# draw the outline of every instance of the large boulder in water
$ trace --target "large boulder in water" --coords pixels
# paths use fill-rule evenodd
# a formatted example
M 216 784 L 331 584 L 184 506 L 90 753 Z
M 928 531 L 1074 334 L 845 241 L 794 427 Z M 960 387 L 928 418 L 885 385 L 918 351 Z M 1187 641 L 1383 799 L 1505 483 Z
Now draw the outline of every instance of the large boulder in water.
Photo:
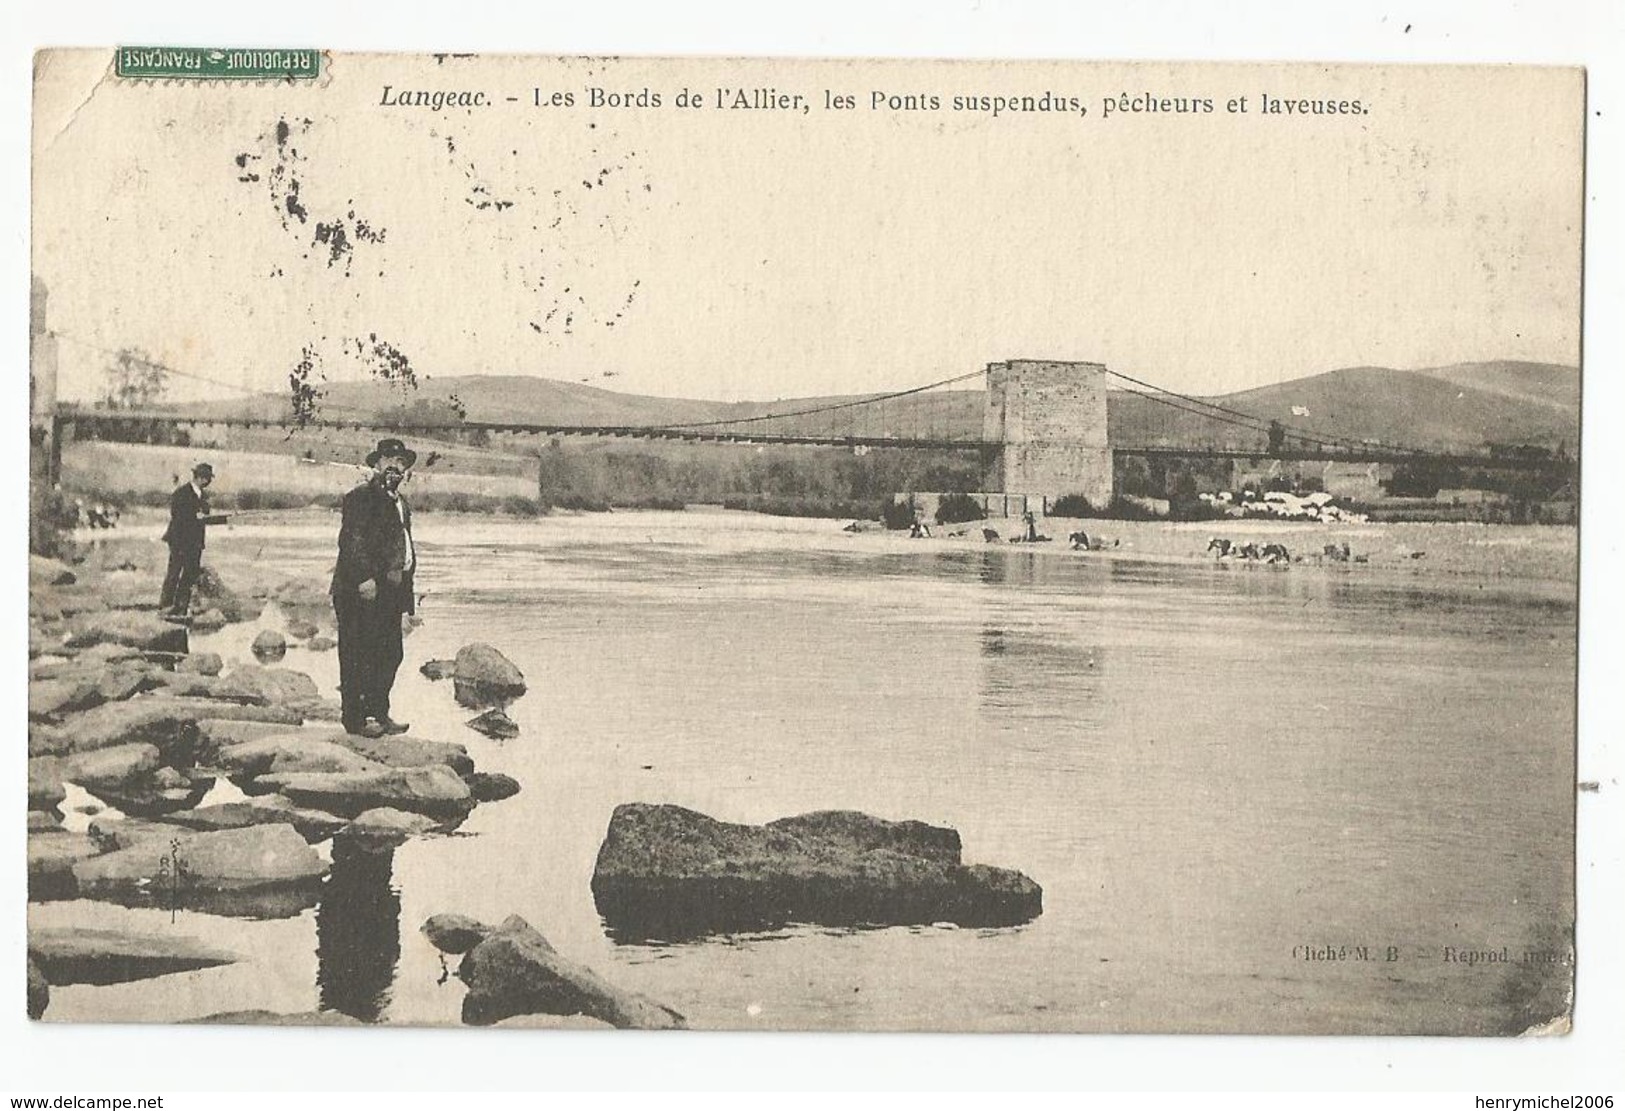
M 962 863 L 958 832 L 914 821 L 892 822 L 849 811 L 816 812 L 756 826 L 726 823 L 674 805 L 624 804 L 615 810 L 595 865 L 592 888 L 597 908 L 615 937 L 625 940 L 686 938 L 709 932 L 772 928 L 795 922 L 848 926 L 949 922 L 970 927 L 1008 926 L 1027 922 L 1042 912 L 1042 890 L 1034 881 L 1014 870 Z
M 615 987 L 587 968 L 560 956 L 543 936 L 519 916 L 511 916 L 494 929 L 488 929 L 463 958 L 457 973 L 469 988 L 463 1004 L 463 1021 L 472 1025 L 488 1025 L 512 1016 L 525 1014 L 584 1015 L 623 1029 L 677 1029 L 686 1027 L 686 1021 L 680 1013 L 636 993 Z M 430 939 L 460 943 L 482 927 L 469 921 L 465 930 L 431 932 Z
M 460 648 L 453 663 L 452 676 L 457 702 L 470 708 L 505 705 L 525 693 L 526 687 L 523 675 L 518 668 L 494 647 L 480 642 Z

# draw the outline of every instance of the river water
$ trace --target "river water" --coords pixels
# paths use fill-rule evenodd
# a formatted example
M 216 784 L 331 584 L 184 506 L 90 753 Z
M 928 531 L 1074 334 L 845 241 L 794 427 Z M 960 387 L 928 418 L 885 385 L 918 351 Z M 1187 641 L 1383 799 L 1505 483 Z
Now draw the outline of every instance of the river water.
M 418 527 L 424 624 L 407 639 L 395 713 L 423 736 L 464 741 L 482 769 L 514 775 L 523 793 L 479 808 L 456 835 L 409 842 L 381 867 L 339 859 L 321 905 L 289 920 L 242 922 L 182 911 L 179 926 L 248 955 L 241 964 L 130 985 L 55 989 L 51 1018 L 169 1020 L 234 1009 L 338 1009 L 370 1021 L 456 1024 L 463 990 L 417 929 L 430 914 L 451 910 L 491 921 L 519 913 L 567 956 L 681 1011 L 698 1028 L 1514 1033 L 1562 1011 L 1571 964 L 1575 608 L 1559 591 L 1350 568 L 1237 566 L 842 534 L 833 523 L 690 511 L 508 520 L 421 516 Z M 588 891 L 593 862 L 613 807 L 627 801 L 670 802 L 743 823 L 834 807 L 955 827 L 968 860 L 1017 868 L 1044 886 L 1044 914 L 1021 928 L 792 929 L 666 945 L 620 945 L 606 935 Z M 420 677 L 417 666 L 473 640 L 495 644 L 524 670 L 532 689 L 509 710 L 522 735 L 499 743 L 469 731 L 448 687 Z M 303 523 L 232 530 L 216 546 L 292 573 L 319 575 L 330 565 L 334 525 Z M 158 914 L 75 901 L 34 907 L 35 922 L 92 924 Z M 293 650 L 286 661 L 334 690 L 335 654 Z M 254 629 L 232 628 L 194 645 L 242 657 Z

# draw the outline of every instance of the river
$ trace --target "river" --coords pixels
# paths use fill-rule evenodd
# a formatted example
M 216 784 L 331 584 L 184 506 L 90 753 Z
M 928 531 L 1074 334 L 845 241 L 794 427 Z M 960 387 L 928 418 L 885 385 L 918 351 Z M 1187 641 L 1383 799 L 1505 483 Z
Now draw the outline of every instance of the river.
M 321 906 L 293 919 L 247 923 L 181 912 L 190 932 L 250 954 L 238 965 L 127 985 L 54 989 L 51 1019 L 172 1020 L 228 1009 L 335 1010 L 390 1023 L 457 1023 L 462 989 L 417 929 L 434 912 L 526 917 L 565 955 L 679 1010 L 698 1028 L 1513 1033 L 1561 1011 L 1571 965 L 1575 612 L 1571 594 L 1509 581 L 1392 574 L 1373 568 L 1232 565 L 840 533 L 838 523 L 694 512 L 549 517 L 539 521 L 421 516 L 418 527 L 424 624 L 407 639 L 395 713 L 422 735 L 465 742 L 481 768 L 515 776 L 523 793 L 479 808 L 456 835 L 411 841 L 382 869 L 339 860 Z M 594 858 L 614 806 L 627 801 L 669 802 L 744 823 L 832 807 L 952 826 L 962 834 L 966 860 L 1018 868 L 1044 886 L 1044 914 L 1019 928 L 794 929 L 668 945 L 622 945 L 607 937 L 588 891 Z M 522 735 L 500 743 L 469 731 L 448 687 L 420 677 L 417 666 L 475 640 L 496 645 L 526 673 L 532 689 L 509 710 Z M 211 548 L 310 576 L 331 564 L 333 522 L 302 520 L 225 530 Z M 155 914 L 72 901 L 33 908 L 40 925 Z M 333 693 L 336 656 L 294 649 L 286 660 Z M 243 657 L 252 628 L 194 637 L 194 647 Z

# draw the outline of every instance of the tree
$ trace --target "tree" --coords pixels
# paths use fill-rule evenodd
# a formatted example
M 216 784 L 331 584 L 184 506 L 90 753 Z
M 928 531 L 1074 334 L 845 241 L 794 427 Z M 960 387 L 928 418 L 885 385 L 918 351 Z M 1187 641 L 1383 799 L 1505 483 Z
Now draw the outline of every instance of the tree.
M 115 355 L 114 362 L 106 369 L 107 387 L 103 401 L 107 408 L 134 410 L 149 408 L 158 403 L 167 391 L 169 373 L 167 368 L 153 360 L 145 351 L 137 348 L 123 348 Z

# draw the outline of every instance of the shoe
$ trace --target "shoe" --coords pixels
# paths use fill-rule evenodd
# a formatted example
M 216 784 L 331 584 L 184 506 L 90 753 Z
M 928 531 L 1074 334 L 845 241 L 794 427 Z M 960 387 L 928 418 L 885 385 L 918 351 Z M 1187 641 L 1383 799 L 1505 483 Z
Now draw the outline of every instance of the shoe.
M 409 731 L 409 724 L 396 722 L 386 715 L 377 719 L 377 724 L 385 734 L 394 735 L 403 734 Z
M 373 720 L 369 720 L 357 728 L 353 729 L 347 729 L 347 732 L 351 732 L 366 738 L 375 739 L 382 737 L 385 731 L 380 724 Z

